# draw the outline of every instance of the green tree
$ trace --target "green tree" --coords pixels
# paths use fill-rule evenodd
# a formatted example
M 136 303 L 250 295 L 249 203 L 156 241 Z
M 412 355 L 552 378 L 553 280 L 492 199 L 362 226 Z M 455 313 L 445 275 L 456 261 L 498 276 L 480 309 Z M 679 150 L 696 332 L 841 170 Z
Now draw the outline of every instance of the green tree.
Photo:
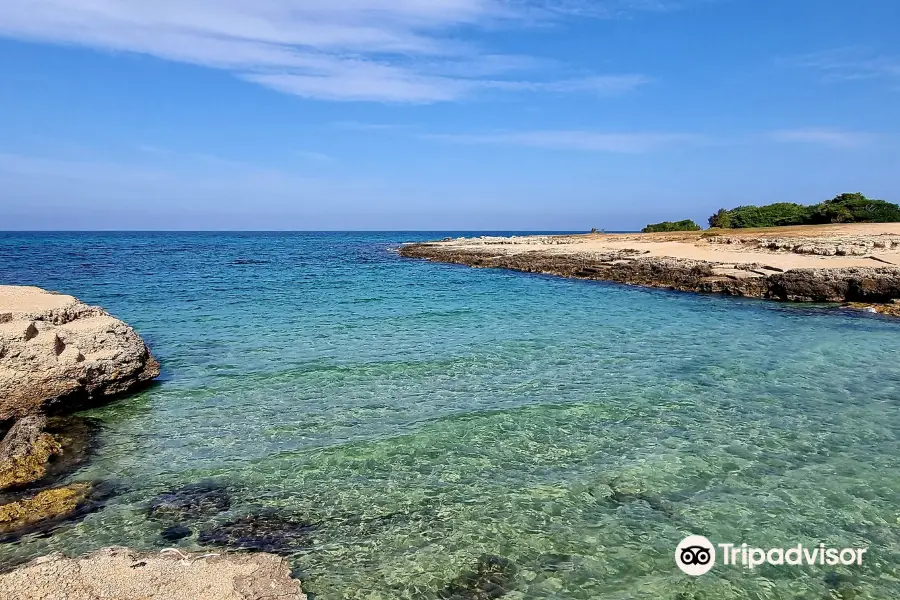
M 811 223 L 843 223 L 866 222 L 900 222 L 900 209 L 897 205 L 882 200 L 870 199 L 860 193 L 844 193 L 815 206 L 811 216 Z
M 642 233 L 665 232 L 692 231 L 697 231 L 702 228 L 690 219 L 681 221 L 675 222 L 668 221 L 654 224 L 650 224 L 642 230 Z
M 713 215 L 709 217 L 708 221 L 710 228 L 731 228 L 731 219 L 728 209 L 722 208 Z

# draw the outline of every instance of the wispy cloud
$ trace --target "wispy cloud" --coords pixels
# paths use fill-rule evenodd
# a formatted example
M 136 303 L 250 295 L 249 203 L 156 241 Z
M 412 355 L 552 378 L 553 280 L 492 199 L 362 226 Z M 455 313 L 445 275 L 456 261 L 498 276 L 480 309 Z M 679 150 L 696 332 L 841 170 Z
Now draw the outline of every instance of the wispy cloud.
M 535 19 L 558 19 L 565 15 L 615 16 L 627 12 L 671 9 L 696 0 L 434 0 L 259 0 L 19 0 L 0 3 L 0 36 L 142 54 L 229 71 L 246 80 L 299 96 L 330 100 L 358 100 L 392 102 L 434 102 L 455 100 L 494 90 L 506 92 L 623 93 L 648 81 L 642 74 L 583 74 L 555 80 L 548 72 L 565 73 L 566 67 L 538 57 L 498 54 L 472 42 L 466 33 L 476 27 L 529 27 Z
M 435 134 L 423 136 L 428 139 L 452 143 L 467 144 L 513 146 L 559 150 L 571 150 L 597 152 L 626 153 L 641 153 L 681 144 L 694 144 L 706 142 L 706 137 L 697 134 L 646 132 L 601 132 L 582 130 L 543 130 L 541 131 L 509 132 L 500 132 L 484 134 Z
M 875 79 L 891 79 L 900 81 L 900 56 L 893 56 L 875 53 L 868 49 L 862 48 L 842 48 L 812 53 L 786 58 L 779 61 L 783 66 L 812 69 L 821 73 L 825 81 L 853 81 Z
M 766 136 L 771 140 L 782 143 L 795 143 L 816 145 L 837 148 L 856 148 L 868 145 L 876 139 L 872 133 L 825 128 L 802 128 L 800 129 L 789 129 L 772 131 Z

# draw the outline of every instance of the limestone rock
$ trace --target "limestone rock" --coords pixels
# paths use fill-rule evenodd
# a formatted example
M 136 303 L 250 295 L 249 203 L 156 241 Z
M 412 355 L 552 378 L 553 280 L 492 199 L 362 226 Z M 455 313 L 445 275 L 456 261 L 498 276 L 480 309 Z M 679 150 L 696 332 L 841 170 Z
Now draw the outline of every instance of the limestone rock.
M 0 542 L 13 540 L 25 534 L 38 532 L 42 533 L 53 529 L 63 522 L 81 517 L 99 508 L 103 499 L 105 499 L 105 493 L 90 483 L 76 483 L 69 486 L 42 491 L 30 497 L 0 505 Z
M 0 422 L 43 411 L 69 412 L 90 404 L 96 404 L 145 383 L 159 375 L 159 366 L 140 336 L 130 327 L 98 307 L 89 306 L 70 296 L 51 293 L 35 287 L 13 286 L 0 286 Z
M 738 269 L 722 263 L 682 258 L 637 256 L 627 250 L 586 256 L 575 253 L 561 254 L 546 250 L 500 254 L 476 246 L 467 247 L 429 243 L 403 245 L 398 251 L 401 256 L 480 267 L 501 268 L 571 277 L 610 281 L 627 284 L 687 291 L 792 301 L 823 302 L 846 302 L 851 301 L 885 303 L 900 297 L 900 267 L 864 267 L 791 269 L 783 272 L 757 264 L 743 265 Z
M 61 598 L 73 600 L 306 600 L 299 582 L 291 578 L 288 564 L 279 557 L 263 553 L 250 554 L 206 555 L 186 554 L 176 551 L 142 554 L 123 548 L 107 548 L 81 558 L 68 558 L 58 553 L 39 558 L 8 573 L 0 575 L 0 598 L 15 598 L 19 600 L 41 600 Z
M 900 317 L 900 302 L 894 301 L 894 302 L 887 304 L 874 305 L 865 303 L 852 302 L 845 304 L 846 307 L 871 313 L 876 313 L 893 317 Z
M 16 422 L 0 443 L 0 490 L 28 485 L 42 479 L 46 476 L 51 457 L 62 455 L 62 446 L 53 436 L 43 431 L 47 424 L 47 418 L 42 415 L 31 415 L 23 418 Z
M 99 426 L 94 420 L 72 415 L 48 417 L 41 415 L 29 415 L 15 422 L 0 443 L 0 503 L 5 501 L 4 496 L 10 496 L 12 490 L 19 490 L 37 485 L 48 486 L 77 470 L 92 452 Z

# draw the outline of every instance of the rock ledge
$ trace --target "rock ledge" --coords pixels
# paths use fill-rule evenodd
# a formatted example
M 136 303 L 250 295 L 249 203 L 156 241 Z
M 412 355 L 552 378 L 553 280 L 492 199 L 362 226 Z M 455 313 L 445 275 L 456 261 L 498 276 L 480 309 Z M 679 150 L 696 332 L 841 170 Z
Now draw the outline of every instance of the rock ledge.
M 73 297 L 26 286 L 0 286 L 0 422 L 42 412 L 70 412 L 91 404 L 96 404 L 148 382 L 159 375 L 159 365 L 139 335 L 130 327 L 98 307 L 86 305 Z

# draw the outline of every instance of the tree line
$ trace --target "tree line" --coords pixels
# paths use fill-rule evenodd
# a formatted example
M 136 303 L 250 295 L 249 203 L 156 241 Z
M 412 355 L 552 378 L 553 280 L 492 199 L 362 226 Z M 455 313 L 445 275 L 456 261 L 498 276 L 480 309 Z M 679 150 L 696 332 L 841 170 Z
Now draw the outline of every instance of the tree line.
M 749 205 L 728 209 L 723 208 L 708 218 L 709 227 L 728 229 L 839 223 L 900 222 L 900 206 L 883 200 L 870 199 L 860 193 L 845 193 L 820 203 L 812 205 L 783 202 L 760 206 Z M 651 224 L 644 228 L 641 232 L 694 231 L 702 228 L 690 219 L 680 221 Z

